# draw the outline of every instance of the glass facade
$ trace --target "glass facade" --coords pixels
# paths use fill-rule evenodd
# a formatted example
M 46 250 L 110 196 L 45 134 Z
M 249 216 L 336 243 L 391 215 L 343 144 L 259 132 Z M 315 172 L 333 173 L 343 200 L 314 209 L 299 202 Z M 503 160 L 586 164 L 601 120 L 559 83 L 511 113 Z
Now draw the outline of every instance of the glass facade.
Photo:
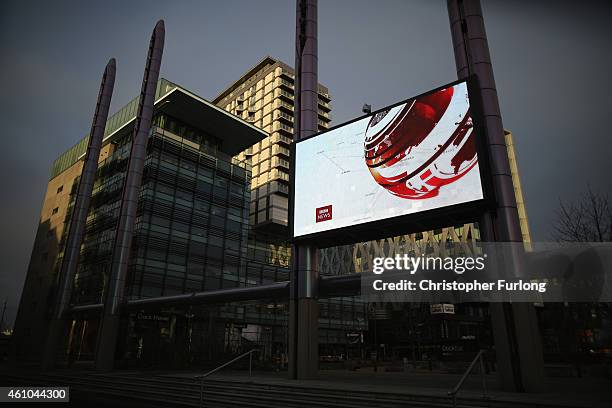
M 249 183 L 250 173 L 247 163 L 241 163 L 215 150 L 220 141 L 164 115 L 156 116 L 148 147 L 135 230 L 135 242 L 131 262 L 127 292 L 128 299 L 135 299 L 243 286 L 249 281 L 245 262 L 247 249 Z M 94 189 L 73 297 L 74 304 L 101 303 L 105 279 L 109 272 L 111 255 L 130 145 L 128 137 L 116 142 L 114 152 L 100 165 Z
M 165 114 L 157 114 L 149 141 L 135 229 L 135 237 L 126 291 L 128 300 L 258 285 L 288 280 L 288 252 L 270 250 L 270 246 L 249 239 L 250 164 L 221 153 L 221 140 Z M 145 309 L 128 313 L 124 336 L 118 346 L 128 364 L 147 365 L 188 364 L 221 359 L 257 344 L 262 350 L 261 359 L 267 363 L 286 363 L 287 304 L 259 302 L 190 307 Z M 78 305 L 101 304 L 109 271 L 122 190 L 130 149 L 130 134 L 113 141 L 112 153 L 99 164 L 78 269 L 73 288 L 72 303 Z M 70 336 L 70 347 L 78 351 L 81 359 L 93 358 L 98 321 L 94 315 L 89 319 L 76 321 Z M 70 206 L 76 192 L 75 181 Z M 66 223 L 71 218 L 69 208 Z

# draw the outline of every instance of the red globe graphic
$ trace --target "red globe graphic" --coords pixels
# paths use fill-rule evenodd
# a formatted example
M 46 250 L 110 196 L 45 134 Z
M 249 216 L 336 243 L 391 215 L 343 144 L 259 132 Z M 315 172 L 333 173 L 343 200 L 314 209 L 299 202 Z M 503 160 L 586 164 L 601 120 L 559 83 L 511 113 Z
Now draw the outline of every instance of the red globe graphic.
M 366 165 L 376 182 L 392 194 L 407 199 L 427 199 L 437 196 L 441 188 L 455 182 L 469 172 L 477 163 L 476 146 L 474 140 L 473 126 L 468 97 L 466 89 L 455 86 L 416 98 L 404 104 L 376 114 L 371 119 L 366 129 L 364 147 Z

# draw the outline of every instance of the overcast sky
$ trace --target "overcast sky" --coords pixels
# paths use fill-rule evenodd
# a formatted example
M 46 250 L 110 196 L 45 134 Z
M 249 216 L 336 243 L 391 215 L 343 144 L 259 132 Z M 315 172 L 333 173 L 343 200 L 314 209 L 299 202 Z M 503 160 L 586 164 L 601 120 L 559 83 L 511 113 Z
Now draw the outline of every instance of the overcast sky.
M 166 41 L 161 75 L 210 100 L 264 56 L 271 55 L 293 65 L 295 8 L 293 0 L 241 1 L 53 1 L 3 0 L 0 6 L 0 115 L 2 119 L 3 153 L 0 162 L 0 303 L 8 297 L 10 321 L 15 314 L 39 218 L 40 210 L 52 161 L 89 131 L 102 70 L 110 57 L 117 57 L 117 77 L 111 112 L 115 111 L 138 94 L 149 35 L 157 19 L 166 19 Z M 573 200 L 585 192 L 588 183 L 595 189 L 610 192 L 611 135 L 607 121 L 612 118 L 612 48 L 612 9 L 606 2 L 512 1 L 482 0 L 504 125 L 514 133 L 528 213 L 535 240 L 550 240 L 553 212 L 560 200 Z M 358 116 L 365 101 L 376 109 L 457 79 L 445 1 L 391 1 L 319 0 L 319 80 L 331 89 L 334 125 Z

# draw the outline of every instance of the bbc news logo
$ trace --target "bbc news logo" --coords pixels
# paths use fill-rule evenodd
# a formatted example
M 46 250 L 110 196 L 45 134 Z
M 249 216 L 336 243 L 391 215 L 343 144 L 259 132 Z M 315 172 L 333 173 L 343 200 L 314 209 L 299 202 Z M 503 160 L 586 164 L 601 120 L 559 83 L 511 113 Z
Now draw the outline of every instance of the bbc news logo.
M 316 208 L 316 223 L 320 222 L 327 221 L 332 219 L 332 205 L 327 205 L 327 206 Z

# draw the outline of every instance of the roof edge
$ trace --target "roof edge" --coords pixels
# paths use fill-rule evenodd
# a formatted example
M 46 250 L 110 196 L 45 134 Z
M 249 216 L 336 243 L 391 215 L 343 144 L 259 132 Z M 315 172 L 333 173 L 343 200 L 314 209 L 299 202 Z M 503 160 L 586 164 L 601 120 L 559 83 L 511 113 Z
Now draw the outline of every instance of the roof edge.
M 213 104 L 217 104 L 221 100 L 228 94 L 237 88 L 240 83 L 244 81 L 244 79 L 252 75 L 256 72 L 263 68 L 264 66 L 281 62 L 281 61 L 268 55 L 263 58 L 256 64 L 246 71 L 239 79 L 235 81 L 229 86 L 222 91 L 211 101 Z

